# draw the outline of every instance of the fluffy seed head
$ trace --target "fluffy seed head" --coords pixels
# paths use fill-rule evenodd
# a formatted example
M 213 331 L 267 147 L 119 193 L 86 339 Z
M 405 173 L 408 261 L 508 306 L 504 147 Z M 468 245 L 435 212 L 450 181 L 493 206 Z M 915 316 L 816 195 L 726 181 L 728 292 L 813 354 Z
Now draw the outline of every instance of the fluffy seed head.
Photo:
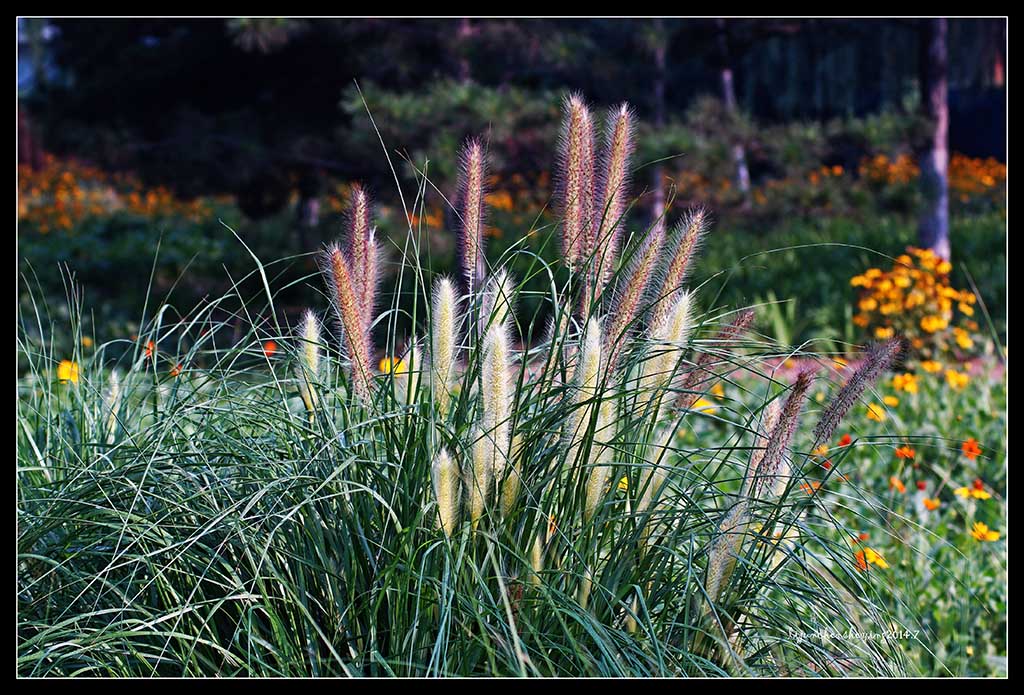
M 792 387 L 775 425 L 768 436 L 768 443 L 753 472 L 750 485 L 751 497 L 759 499 L 765 490 L 775 490 L 789 446 L 796 431 L 800 416 L 807 393 L 814 380 L 813 370 L 805 370 L 800 373 Z
M 591 317 L 587 323 L 581 340 L 574 378 L 574 402 L 576 406 L 567 417 L 569 445 L 567 461 L 574 462 L 578 453 L 579 444 L 585 436 L 598 393 L 602 371 L 602 348 L 603 338 L 600 324 L 595 317 Z
M 303 314 L 299 329 L 299 334 L 302 344 L 299 363 L 296 367 L 296 374 L 299 384 L 300 394 L 308 412 L 312 412 L 317 405 L 318 397 L 313 385 L 320 375 L 320 326 L 315 314 L 309 309 Z
M 733 572 L 749 521 L 746 501 L 740 501 L 724 518 L 719 527 L 719 535 L 710 550 L 705 585 L 705 590 L 712 603 L 719 600 Z
M 633 256 L 623 284 L 618 290 L 610 313 L 610 320 L 607 333 L 609 370 L 615 369 L 622 347 L 626 342 L 627 334 L 639 314 L 647 286 L 654 269 L 659 254 L 661 250 L 664 236 L 659 230 L 653 230 L 639 246 Z
M 650 392 L 667 388 L 678 361 L 686 349 L 686 344 L 692 331 L 692 293 L 684 292 L 676 298 L 674 305 L 650 328 L 651 348 L 651 355 L 643 365 L 644 374 L 641 380 L 642 391 Z
M 679 294 L 683 292 L 683 286 L 693 258 L 699 249 L 708 228 L 709 216 L 705 210 L 698 208 L 685 216 L 677 225 L 671 237 L 668 250 L 669 262 L 661 282 L 657 301 L 654 308 L 652 323 L 658 323 L 671 308 Z
M 116 370 L 111 370 L 109 380 L 109 387 L 104 402 L 104 410 L 109 413 L 106 425 L 106 440 L 108 444 L 112 444 L 114 440 L 116 432 L 118 412 L 121 404 L 121 385 L 120 378 Z
M 605 147 L 603 157 L 603 190 L 601 209 L 597 211 L 600 221 L 598 236 L 598 247 L 601 251 L 598 261 L 598 276 L 599 289 L 606 283 L 613 267 L 620 237 L 628 194 L 630 158 L 633 150 L 634 117 L 628 104 L 623 103 L 610 112 L 605 138 Z
M 351 364 L 351 378 L 355 395 L 360 400 L 365 402 L 369 399 L 371 379 L 370 364 L 370 344 L 368 327 L 362 319 L 359 306 L 359 301 L 349 262 L 338 245 L 333 245 L 327 249 L 325 259 L 329 288 L 332 298 L 332 302 L 342 328 L 343 346 L 347 351 Z
M 488 437 L 480 431 L 475 430 L 471 461 L 468 469 L 465 473 L 470 520 L 472 529 L 475 531 L 485 511 L 493 483 L 493 470 L 491 466 L 493 447 Z
M 565 120 L 561 140 L 559 182 L 561 209 L 563 216 L 563 254 L 568 265 L 573 269 L 577 264 L 590 262 L 593 249 L 591 234 L 594 192 L 593 129 L 591 114 L 588 106 L 580 95 L 574 94 L 568 97 L 565 103 Z
M 609 475 L 612 471 L 610 464 L 613 458 L 613 449 L 610 443 L 615 431 L 614 420 L 615 415 L 614 400 L 606 395 L 601 401 L 598 407 L 598 415 L 592 453 L 593 459 L 586 487 L 586 495 L 584 511 L 584 521 L 589 521 L 600 507 L 607 493 Z
M 904 338 L 897 336 L 883 343 L 871 345 L 863 362 L 825 409 L 814 431 L 815 447 L 825 442 L 829 441 L 844 416 L 863 393 L 866 388 L 877 380 L 879 376 L 893 364 L 905 348 Z
M 479 287 L 484 277 L 483 229 L 484 225 L 484 206 L 486 171 L 486 158 L 483 146 L 478 139 L 470 139 L 465 144 L 462 153 L 462 166 L 460 186 L 461 215 L 462 219 L 461 236 L 462 268 L 471 292 Z
M 459 322 L 457 299 L 453 283 L 447 278 L 442 277 L 435 283 L 432 304 L 431 369 L 432 387 L 435 401 L 442 416 L 446 416 L 450 408 L 452 388 L 456 365 L 456 345 Z
M 480 424 L 483 436 L 487 443 L 486 452 L 489 466 L 499 481 L 504 478 L 509 452 L 511 411 L 514 394 L 510 378 L 511 351 L 507 331 L 503 325 L 493 325 L 485 337 L 484 352 L 481 371 L 481 389 L 482 403 Z
M 461 480 L 457 464 L 443 447 L 438 453 L 432 463 L 431 470 L 433 488 L 438 510 L 438 524 L 449 538 L 457 527 L 461 502 Z
M 392 371 L 393 390 L 397 401 L 404 403 L 415 403 L 420 381 L 420 375 L 422 371 L 422 352 L 420 348 L 418 339 L 414 337 L 398 362 L 398 368 Z
M 522 435 L 516 434 L 512 438 L 510 460 L 503 477 L 497 479 L 500 484 L 500 511 L 503 519 L 509 519 L 518 497 L 521 486 L 522 454 Z
M 684 375 L 681 384 L 681 392 L 678 399 L 678 406 L 683 409 L 690 409 L 700 396 L 700 392 L 696 389 L 709 380 L 725 378 L 725 374 L 717 375 L 710 371 L 710 367 L 717 359 L 715 353 L 705 351 L 700 355 L 694 368 Z M 713 344 L 720 349 L 727 349 L 733 347 L 731 344 L 744 334 L 753 323 L 754 312 L 751 308 L 738 313 L 734 320 L 717 334 Z
M 370 226 L 370 201 L 364 189 L 356 184 L 352 190 L 352 200 L 351 204 L 348 257 L 350 259 L 359 314 L 368 331 L 374 317 L 378 279 L 379 250 L 375 237 L 375 229 Z

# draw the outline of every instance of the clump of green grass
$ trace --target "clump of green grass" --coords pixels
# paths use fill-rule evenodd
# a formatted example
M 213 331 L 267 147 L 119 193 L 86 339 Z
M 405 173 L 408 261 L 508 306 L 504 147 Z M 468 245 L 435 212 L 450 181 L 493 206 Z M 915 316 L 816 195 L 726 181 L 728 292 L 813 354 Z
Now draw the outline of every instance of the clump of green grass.
M 31 335 L 45 335 L 42 316 L 19 336 L 19 353 L 32 367 L 19 393 L 19 672 L 25 675 L 569 675 L 582 676 L 783 675 L 900 675 L 906 670 L 896 639 L 836 640 L 821 636 L 889 625 L 872 584 L 859 574 L 842 524 L 829 516 L 807 520 L 816 499 L 798 492 L 811 458 L 791 445 L 804 423 L 811 370 L 790 384 L 775 380 L 766 362 L 778 349 L 756 336 L 756 315 L 751 310 L 701 308 L 700 290 L 684 283 L 707 225 L 707 214 L 696 210 L 667 233 L 662 223 L 624 233 L 631 112 L 624 106 L 612 111 L 605 153 L 593 151 L 594 116 L 581 97 L 567 101 L 559 202 L 565 223 L 536 232 L 559 240 L 573 273 L 566 284 L 536 255 L 523 281 L 548 276 L 549 327 L 515 309 L 521 284 L 501 267 L 514 255 L 530 253 L 515 245 L 494 268 L 482 262 L 486 149 L 472 140 L 463 159 L 461 279 L 428 278 L 420 230 L 411 226 L 403 247 L 382 252 L 374 242 L 369 199 L 357 188 L 347 239 L 323 252 L 326 319 L 309 312 L 291 329 L 274 304 L 273 264 L 255 263 L 264 292 L 252 301 L 230 294 L 175 319 L 170 304 L 161 305 L 122 364 L 108 364 L 103 346 L 67 383 L 53 382 L 53 351 Z M 683 447 L 677 434 L 701 416 L 701 395 L 741 374 L 762 377 L 747 406 L 722 415 L 718 437 Z M 397 336 L 398 298 L 378 314 L 376 273 L 383 262 L 416 279 L 409 322 L 420 334 Z M 373 326 L 388 325 L 384 369 L 374 369 Z M 848 388 L 822 418 L 827 430 L 856 394 Z M 886 365 L 872 356 L 852 383 L 861 388 Z M 422 208 L 430 182 L 423 174 L 411 209 Z M 280 353 L 266 349 L 268 339 L 290 348 Z M 896 353 L 895 342 L 872 355 Z

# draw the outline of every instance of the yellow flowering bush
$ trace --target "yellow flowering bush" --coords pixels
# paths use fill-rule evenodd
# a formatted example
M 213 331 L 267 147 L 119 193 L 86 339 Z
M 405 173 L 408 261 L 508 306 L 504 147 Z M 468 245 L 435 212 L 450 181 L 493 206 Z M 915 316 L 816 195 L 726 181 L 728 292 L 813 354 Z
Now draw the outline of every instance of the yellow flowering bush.
M 951 287 L 949 276 L 953 266 L 950 262 L 939 257 L 930 250 L 911 248 L 896 259 L 891 270 L 885 271 L 876 267 L 852 278 L 849 284 L 860 290 L 854 322 L 874 339 L 887 339 L 898 333 L 908 337 L 915 354 L 930 371 L 935 371 L 939 356 L 964 355 L 973 351 L 979 326 L 974 319 L 976 297 L 972 292 Z
M 68 232 L 73 230 L 84 220 L 91 217 L 106 217 L 122 211 L 150 218 L 180 217 L 195 222 L 209 218 L 213 212 L 203 200 L 185 201 L 179 199 L 166 187 L 147 187 L 134 176 L 122 174 L 110 174 L 98 168 L 70 159 L 59 159 L 49 154 L 44 157 L 43 166 L 37 171 L 26 165 L 18 166 L 18 220 L 44 234 L 54 231 Z

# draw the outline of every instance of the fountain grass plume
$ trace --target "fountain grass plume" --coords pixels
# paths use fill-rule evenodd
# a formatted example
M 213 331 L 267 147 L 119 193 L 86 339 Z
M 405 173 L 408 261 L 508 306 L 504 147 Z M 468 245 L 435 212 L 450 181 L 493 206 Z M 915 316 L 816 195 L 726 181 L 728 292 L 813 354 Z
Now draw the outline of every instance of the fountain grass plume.
M 586 495 L 583 518 L 585 522 L 590 521 L 600 507 L 607 493 L 609 477 L 611 473 L 614 449 L 611 443 L 615 432 L 615 402 L 612 394 L 604 394 L 599 397 L 597 420 L 591 454 L 592 458 L 586 488 Z
M 804 369 L 799 373 L 779 414 L 775 424 L 767 438 L 767 445 L 755 468 L 751 473 L 750 494 L 751 498 L 760 498 L 765 490 L 775 490 L 791 443 L 798 426 L 801 412 L 808 392 L 815 378 L 815 369 Z
M 718 358 L 716 353 L 705 350 L 700 354 L 694 367 L 682 375 L 679 395 L 677 401 L 677 407 L 684 410 L 691 408 L 696 401 L 700 398 L 701 392 L 698 388 L 710 381 L 723 378 L 723 374 L 716 374 L 709 368 Z M 713 342 L 718 349 L 731 349 L 733 343 L 749 329 L 753 322 L 755 315 L 753 309 L 745 309 L 737 314 L 732 321 L 717 334 Z
M 900 336 L 896 336 L 882 343 L 870 346 L 862 363 L 824 410 L 822 415 L 814 430 L 814 445 L 817 446 L 829 440 L 842 419 L 868 386 L 874 383 L 882 373 L 890 367 L 900 356 L 905 348 L 905 339 Z
M 517 501 L 522 484 L 522 447 L 523 443 L 522 436 L 516 432 L 512 437 L 507 467 L 504 472 L 504 478 L 496 478 L 496 482 L 500 487 L 500 508 L 501 518 L 506 520 L 510 518 L 514 507 Z
M 431 355 L 431 377 L 433 396 L 442 417 L 446 417 L 450 409 L 454 379 L 456 375 L 457 339 L 460 322 L 457 298 L 454 285 L 449 278 L 441 277 L 435 282 L 432 300 Z
M 493 478 L 492 457 L 493 446 L 489 437 L 478 429 L 473 431 L 473 440 L 469 464 L 464 472 L 468 512 L 472 530 L 476 530 L 480 520 L 484 515 L 493 485 Z
M 600 324 L 596 317 L 591 317 L 587 322 L 584 332 L 581 337 L 574 378 L 573 391 L 574 407 L 567 417 L 567 427 L 568 448 L 566 460 L 571 464 L 575 463 L 580 443 L 585 437 L 598 394 L 602 372 L 602 347 L 603 339 Z
M 593 125 L 590 109 L 580 94 L 570 94 L 564 102 L 565 117 L 559 146 L 558 189 L 559 208 L 563 218 L 563 237 L 562 252 L 565 261 L 572 271 L 592 261 L 593 242 L 591 238 L 594 215 L 594 162 Z
M 477 138 L 471 138 L 464 144 L 461 157 L 459 195 L 461 219 L 460 240 L 461 261 L 463 272 L 471 294 L 481 286 L 485 275 L 483 230 L 484 230 L 486 170 L 486 155 L 482 144 Z
M 604 149 L 602 156 L 601 207 L 596 212 L 600 219 L 597 235 L 599 249 L 597 280 L 599 284 L 598 291 L 606 284 L 614 266 L 625 215 L 629 190 L 630 160 L 634 146 L 634 115 L 628 104 L 623 103 L 610 111 L 606 127 Z
M 431 473 L 433 489 L 437 506 L 437 521 L 439 526 L 444 532 L 446 536 L 451 537 L 458 525 L 461 502 L 461 492 L 462 482 L 457 463 L 452 458 L 446 449 L 441 448 L 431 464 Z
M 300 358 L 296 366 L 296 376 L 298 381 L 300 394 L 308 412 L 313 412 L 317 406 L 318 398 L 314 385 L 319 378 L 321 358 L 320 351 L 320 325 L 313 310 L 306 310 L 303 314 L 298 333 L 302 344 L 300 352 Z
M 609 371 L 614 371 L 623 346 L 627 344 L 628 333 L 636 321 L 642 307 L 649 281 L 654 271 L 664 239 L 664 233 L 655 229 L 637 246 L 624 276 L 624 280 L 617 289 L 611 308 L 608 313 L 608 323 L 606 335 L 608 357 L 607 362 Z
M 771 434 L 777 425 L 782 413 L 781 401 L 775 398 L 764 408 L 756 430 L 755 439 L 748 462 L 747 471 L 740 497 L 744 497 L 750 494 L 751 486 L 754 476 L 759 469 L 762 461 L 767 450 Z
M 371 350 L 369 324 L 361 310 L 357 283 L 354 282 L 352 269 L 340 246 L 335 244 L 328 247 L 324 255 L 324 268 L 333 307 L 337 315 L 341 328 L 343 352 L 347 353 L 351 366 L 350 376 L 354 395 L 362 402 L 368 402 L 371 391 L 372 375 L 370 364 Z
M 697 253 L 709 227 L 709 214 L 701 207 L 689 212 L 676 226 L 668 241 L 668 252 L 669 262 L 655 286 L 660 289 L 652 312 L 651 325 L 660 323 L 671 309 L 680 293 L 684 291 L 684 284 L 693 259 Z
M 675 299 L 674 304 L 667 312 L 663 312 L 658 321 L 652 324 L 649 330 L 650 351 L 642 366 L 643 373 L 640 383 L 641 390 L 646 394 L 657 395 L 657 392 L 668 387 L 679 359 L 685 351 L 693 326 L 692 292 L 684 292 Z
M 496 481 L 502 481 L 505 477 L 509 454 L 511 419 L 514 408 L 514 391 L 511 380 L 511 347 L 506 324 L 493 324 L 485 336 L 480 385 L 481 401 L 481 415 L 479 423 L 483 438 L 487 442 L 486 453 L 489 467 Z
M 355 288 L 360 316 L 365 323 L 367 332 L 371 326 L 376 305 L 376 295 L 379 278 L 379 249 L 375 238 L 376 230 L 371 226 L 370 199 L 361 185 L 355 184 L 352 188 L 352 197 L 349 215 L 349 237 L 347 250 L 353 276 L 356 281 Z

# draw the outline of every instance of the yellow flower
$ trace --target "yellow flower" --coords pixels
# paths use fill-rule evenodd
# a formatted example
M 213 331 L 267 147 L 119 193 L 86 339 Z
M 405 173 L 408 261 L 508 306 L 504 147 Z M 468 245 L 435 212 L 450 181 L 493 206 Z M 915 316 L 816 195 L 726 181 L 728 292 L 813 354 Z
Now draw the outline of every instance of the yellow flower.
M 861 311 L 872 311 L 876 309 L 878 305 L 877 301 L 873 298 L 869 297 L 860 301 L 858 305 Z
M 69 360 L 63 360 L 58 364 L 57 374 L 58 380 L 62 382 L 69 382 L 77 384 L 79 380 L 79 368 L 76 362 Z
M 984 542 L 993 542 L 999 540 L 1000 536 L 1000 533 L 989 529 L 987 525 L 981 522 L 975 522 L 970 533 L 976 540 Z
M 922 362 L 920 366 L 927 372 L 931 373 L 935 373 L 942 370 L 942 364 L 936 361 L 932 360 L 927 360 Z
M 822 456 L 826 455 L 830 449 L 826 444 L 822 444 L 815 448 L 812 452 L 813 455 Z
M 894 334 L 894 329 L 891 327 L 876 327 L 874 334 L 875 338 L 881 340 L 887 339 L 891 338 Z
M 885 396 L 883 399 L 884 404 L 889 407 L 895 407 L 899 405 L 899 399 L 893 396 Z
M 710 401 L 704 398 L 699 398 L 693 405 L 691 409 L 695 411 L 703 412 L 709 414 L 713 414 L 717 412 L 717 407 Z
M 987 500 L 991 498 L 991 494 L 986 491 L 982 489 L 972 489 L 970 492 L 971 497 L 982 500 Z
M 88 348 L 92 346 L 94 341 L 90 336 L 82 336 L 81 343 L 83 347 Z
M 961 302 L 957 304 L 959 311 L 967 316 L 973 316 L 975 310 L 971 306 L 965 303 Z
M 710 391 L 713 396 L 719 399 L 724 398 L 724 388 L 720 381 L 712 387 Z
M 949 386 L 955 390 L 959 390 L 965 387 L 969 382 L 969 376 L 965 373 L 961 373 L 952 369 L 948 369 L 945 373 L 946 380 Z
M 971 496 L 971 491 L 966 486 L 954 489 L 954 494 L 960 497 L 967 498 Z
M 904 391 L 915 395 L 918 391 L 918 377 L 912 373 L 896 374 L 892 379 L 892 387 L 898 391 Z
M 881 406 L 875 403 L 873 403 L 868 405 L 867 411 L 866 415 L 868 419 L 879 422 L 883 421 L 885 417 L 885 413 Z
M 624 492 L 628 490 L 628 476 L 623 476 L 618 482 L 617 489 Z
M 875 565 L 882 569 L 886 569 L 890 567 L 883 557 L 876 551 L 869 547 L 864 547 L 864 557 L 867 562 Z
M 407 363 L 400 358 L 390 357 L 384 357 L 379 364 L 379 370 L 385 374 L 403 374 L 407 371 L 408 367 Z

